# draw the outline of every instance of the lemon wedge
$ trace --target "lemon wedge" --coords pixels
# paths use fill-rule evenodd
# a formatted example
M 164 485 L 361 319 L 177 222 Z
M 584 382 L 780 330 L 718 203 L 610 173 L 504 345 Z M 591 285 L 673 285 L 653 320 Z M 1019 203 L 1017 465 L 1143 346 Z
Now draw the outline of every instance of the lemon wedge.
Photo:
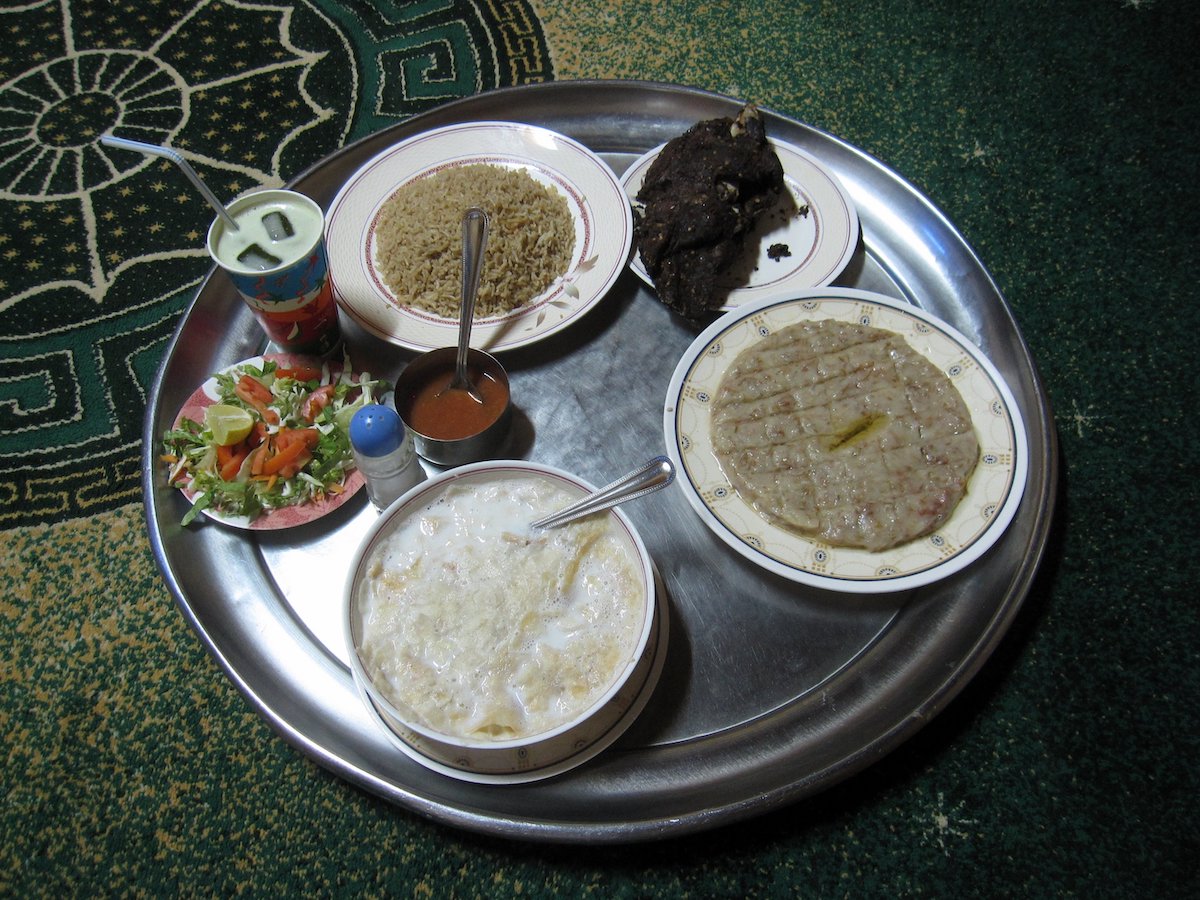
M 244 409 L 235 405 L 217 403 L 208 407 L 205 412 L 205 423 L 212 433 L 214 442 L 219 446 L 227 446 L 239 443 L 249 435 L 254 425 L 254 418 Z
M 348 433 L 349 431 L 350 422 L 359 409 L 366 405 L 361 398 L 352 404 L 343 407 L 335 413 L 334 420 L 337 427 L 341 430 Z

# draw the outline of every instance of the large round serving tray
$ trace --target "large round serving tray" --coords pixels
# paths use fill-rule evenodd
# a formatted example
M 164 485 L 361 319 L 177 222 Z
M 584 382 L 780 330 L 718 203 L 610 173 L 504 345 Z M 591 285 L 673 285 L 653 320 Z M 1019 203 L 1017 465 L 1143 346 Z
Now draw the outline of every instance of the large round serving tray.
M 1005 534 L 983 557 L 948 579 L 906 592 L 869 596 L 829 592 L 774 576 L 740 557 L 705 527 L 675 487 L 628 507 L 666 586 L 672 638 L 659 684 L 641 716 L 615 746 L 564 776 L 526 785 L 477 785 L 433 773 L 395 750 L 359 699 L 346 661 L 339 598 L 352 553 L 376 515 L 363 498 L 319 521 L 283 534 L 240 534 L 213 523 L 180 528 L 184 505 L 155 463 L 160 436 L 189 392 L 211 372 L 262 349 L 261 332 L 221 272 L 213 272 L 180 322 L 156 379 L 145 422 L 143 468 L 148 530 L 157 561 L 181 609 L 220 665 L 253 705 L 289 742 L 334 773 L 406 809 L 447 824 L 511 838 L 584 843 L 637 841 L 687 833 L 742 819 L 813 794 L 862 769 L 909 737 L 953 698 L 995 649 L 1028 592 L 1046 545 L 1058 480 L 1057 445 L 1049 406 L 1029 351 L 997 287 L 961 235 L 927 198 L 885 164 L 827 134 L 767 111 L 768 133 L 810 152 L 837 175 L 857 206 L 863 243 L 836 284 L 890 295 L 930 311 L 976 343 L 1008 382 L 1028 429 L 1030 466 L 1024 498 Z M 698 333 L 672 316 L 631 271 L 623 274 L 609 295 L 573 327 L 505 357 L 519 414 L 506 453 L 559 467 L 604 484 L 663 447 L 662 400 L 676 363 Z M 306 172 L 292 185 L 327 206 L 347 177 L 381 150 L 418 132 L 458 122 L 495 119 L 530 122 L 566 134 L 600 154 L 618 174 L 636 157 L 704 118 L 737 114 L 739 102 L 693 89 L 637 82 L 562 82 L 497 91 L 447 105 L 353 144 Z M 394 377 L 412 355 L 351 325 L 346 329 L 356 368 Z

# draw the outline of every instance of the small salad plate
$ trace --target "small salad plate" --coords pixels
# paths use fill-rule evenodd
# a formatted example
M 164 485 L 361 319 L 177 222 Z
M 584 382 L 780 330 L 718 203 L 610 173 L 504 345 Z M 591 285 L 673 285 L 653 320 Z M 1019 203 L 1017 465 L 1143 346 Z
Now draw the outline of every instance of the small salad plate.
M 320 519 L 346 504 L 364 485 L 364 478 L 358 468 L 349 468 L 338 491 L 319 492 L 296 503 L 265 509 L 257 516 L 234 514 L 203 504 L 198 511 L 209 519 L 230 527 L 258 531 L 269 531 L 296 527 Z M 236 378 L 246 371 L 261 371 L 264 363 L 271 362 L 284 371 L 303 368 L 320 372 L 320 386 L 338 383 L 345 370 L 344 362 L 323 360 L 290 354 L 266 354 L 241 361 L 225 368 L 219 374 Z M 172 432 L 181 428 L 186 419 L 204 426 L 207 408 L 222 401 L 218 375 L 213 375 L 197 388 L 183 404 L 173 422 Z M 183 470 L 174 478 L 177 461 L 167 459 L 168 476 L 192 505 L 197 504 L 204 493 L 194 489 L 191 480 Z M 373 384 L 368 375 L 362 373 L 355 380 Z M 296 485 L 286 486 L 280 481 L 280 490 L 290 490 Z

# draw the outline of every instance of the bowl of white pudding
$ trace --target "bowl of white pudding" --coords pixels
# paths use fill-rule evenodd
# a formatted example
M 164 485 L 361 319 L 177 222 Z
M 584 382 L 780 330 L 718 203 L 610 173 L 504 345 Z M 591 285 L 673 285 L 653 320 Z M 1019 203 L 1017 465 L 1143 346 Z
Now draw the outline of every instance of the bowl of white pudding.
M 352 563 L 345 590 L 348 651 L 354 678 L 365 703 L 399 749 L 428 768 L 471 781 L 518 782 L 550 777 L 580 765 L 610 745 L 630 725 L 654 688 L 665 651 L 667 618 L 646 546 L 625 514 L 613 508 L 554 529 L 534 529 L 530 523 L 573 502 L 594 488 L 561 469 L 522 461 L 486 461 L 453 469 L 416 486 L 385 510 L 363 540 Z

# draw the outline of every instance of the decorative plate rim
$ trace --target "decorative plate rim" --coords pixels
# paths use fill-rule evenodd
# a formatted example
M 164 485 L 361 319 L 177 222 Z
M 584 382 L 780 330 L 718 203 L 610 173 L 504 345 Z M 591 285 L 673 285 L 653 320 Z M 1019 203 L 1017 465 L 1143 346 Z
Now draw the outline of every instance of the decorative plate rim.
M 363 164 L 341 187 L 326 213 L 326 244 L 331 275 L 339 307 L 367 331 L 389 342 L 420 352 L 457 343 L 458 322 L 404 304 L 381 282 L 373 261 L 373 226 L 381 207 L 401 186 L 441 168 L 481 163 L 522 169 L 566 198 L 576 227 L 576 242 L 569 271 L 527 305 L 501 316 L 477 318 L 472 330 L 472 346 L 491 352 L 515 349 L 543 339 L 574 323 L 603 299 L 623 272 L 634 240 L 632 212 L 616 174 L 600 157 L 576 140 L 546 128 L 516 122 L 484 121 L 445 126 L 417 134 L 388 148 Z
M 784 169 L 785 182 L 797 206 L 807 206 L 813 232 L 801 257 L 789 270 L 774 277 L 731 290 L 721 310 L 728 311 L 769 296 L 827 286 L 843 272 L 856 252 L 860 233 L 860 222 L 857 210 L 840 179 L 812 154 L 790 143 L 774 138 L 767 138 L 779 156 Z M 635 159 L 621 176 L 621 183 L 631 203 L 636 203 L 636 194 L 650 165 L 667 144 L 663 143 Z M 630 268 L 653 291 L 654 285 L 635 246 L 631 254 Z M 754 271 L 761 272 L 779 264 L 768 256 L 769 242 L 760 239 L 759 256 Z
M 342 507 L 364 487 L 366 481 L 359 469 L 355 468 L 346 473 L 342 493 L 325 496 L 323 500 L 268 510 L 252 520 L 242 516 L 230 516 L 209 508 L 202 509 L 201 513 L 213 521 L 226 526 L 246 531 L 277 531 L 298 527 L 320 519 Z M 177 427 L 184 417 L 203 420 L 203 410 L 218 400 L 215 375 L 205 379 L 182 404 L 173 421 L 173 427 Z M 333 360 L 322 360 L 316 357 L 287 353 L 263 353 L 236 362 L 222 368 L 220 372 L 225 373 L 246 365 L 260 367 L 266 359 L 281 364 L 300 362 L 327 365 L 332 376 L 343 371 L 342 362 Z M 198 494 L 185 486 L 178 490 L 193 505 Z
M 1023 417 L 1005 380 L 983 352 L 957 330 L 930 313 L 892 297 L 856 289 L 820 288 L 782 298 L 766 298 L 730 311 L 703 331 L 683 355 L 670 381 L 664 408 L 664 428 L 667 450 L 682 476 L 678 480 L 691 506 L 714 533 L 739 554 L 777 575 L 811 586 L 846 593 L 879 593 L 907 590 L 940 580 L 966 567 L 994 544 L 1012 519 L 1023 495 L 1028 471 L 1028 439 Z M 970 409 L 980 443 L 980 459 L 968 483 L 968 492 L 947 522 L 929 535 L 880 553 L 830 546 L 772 525 L 741 498 L 725 476 L 711 448 L 707 404 L 731 360 L 758 335 L 794 322 L 821 318 L 857 321 L 894 331 L 898 322 L 925 340 L 917 347 L 909 333 L 898 332 L 920 353 L 945 371 L 947 358 L 958 356 L 947 372 Z

